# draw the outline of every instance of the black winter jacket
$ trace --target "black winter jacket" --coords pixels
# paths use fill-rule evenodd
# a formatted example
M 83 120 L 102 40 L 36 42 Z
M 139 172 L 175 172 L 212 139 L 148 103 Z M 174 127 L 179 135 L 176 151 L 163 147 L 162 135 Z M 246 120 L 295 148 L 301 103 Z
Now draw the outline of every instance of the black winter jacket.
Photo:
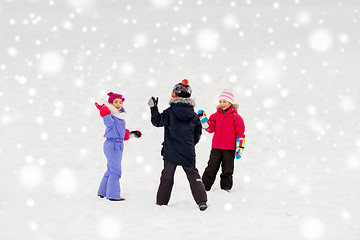
M 151 109 L 151 121 L 154 126 L 159 127 L 164 127 L 164 140 L 161 154 L 164 160 L 177 165 L 191 166 L 195 166 L 196 159 L 195 152 L 195 145 L 199 142 L 202 132 L 202 128 L 200 120 L 198 116 L 194 111 L 195 102 L 190 98 L 172 98 L 170 101 L 170 107 L 165 110 L 160 114 L 156 106 Z

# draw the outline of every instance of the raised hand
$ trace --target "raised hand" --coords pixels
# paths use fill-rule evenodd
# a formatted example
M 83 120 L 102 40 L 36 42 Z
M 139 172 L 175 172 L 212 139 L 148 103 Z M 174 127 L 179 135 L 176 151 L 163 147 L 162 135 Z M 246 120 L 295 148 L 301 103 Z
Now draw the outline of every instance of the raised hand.
M 109 108 L 103 104 L 104 105 L 98 105 L 96 102 L 95 105 L 100 111 L 100 116 L 103 117 L 107 115 L 111 114 L 111 112 Z
M 154 98 L 156 97 L 151 97 L 148 102 L 148 104 L 150 108 L 155 107 L 157 107 L 158 103 L 158 97 Z

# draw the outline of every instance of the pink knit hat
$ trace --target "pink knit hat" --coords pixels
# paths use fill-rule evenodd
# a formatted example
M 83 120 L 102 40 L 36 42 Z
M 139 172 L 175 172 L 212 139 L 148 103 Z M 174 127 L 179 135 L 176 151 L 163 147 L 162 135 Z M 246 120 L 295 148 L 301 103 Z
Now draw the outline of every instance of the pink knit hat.
M 121 94 L 113 93 L 114 92 L 110 92 L 107 94 L 109 97 L 108 101 L 109 103 L 113 103 L 113 102 L 116 98 L 120 98 L 124 103 L 125 100 Z
M 224 89 L 220 94 L 218 99 L 221 100 L 226 100 L 232 104 L 234 104 L 234 96 L 231 90 Z

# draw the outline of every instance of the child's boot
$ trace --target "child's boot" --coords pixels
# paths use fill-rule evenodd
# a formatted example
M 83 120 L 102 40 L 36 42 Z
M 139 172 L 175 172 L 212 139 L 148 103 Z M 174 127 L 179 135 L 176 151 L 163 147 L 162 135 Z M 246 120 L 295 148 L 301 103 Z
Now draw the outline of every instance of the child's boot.
M 208 207 L 206 202 L 201 202 L 198 204 L 200 211 L 205 211 L 207 208 Z

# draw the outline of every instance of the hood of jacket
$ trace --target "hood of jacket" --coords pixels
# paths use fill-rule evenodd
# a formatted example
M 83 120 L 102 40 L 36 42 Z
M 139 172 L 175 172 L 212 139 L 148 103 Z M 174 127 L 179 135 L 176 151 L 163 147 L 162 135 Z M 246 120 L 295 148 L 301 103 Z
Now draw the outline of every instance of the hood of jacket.
M 196 113 L 194 111 L 195 101 L 191 98 L 183 98 L 177 97 L 179 98 L 172 98 L 169 102 L 169 103 L 171 107 L 170 108 L 174 114 L 176 118 L 177 118 L 182 121 L 189 121 L 196 116 Z

